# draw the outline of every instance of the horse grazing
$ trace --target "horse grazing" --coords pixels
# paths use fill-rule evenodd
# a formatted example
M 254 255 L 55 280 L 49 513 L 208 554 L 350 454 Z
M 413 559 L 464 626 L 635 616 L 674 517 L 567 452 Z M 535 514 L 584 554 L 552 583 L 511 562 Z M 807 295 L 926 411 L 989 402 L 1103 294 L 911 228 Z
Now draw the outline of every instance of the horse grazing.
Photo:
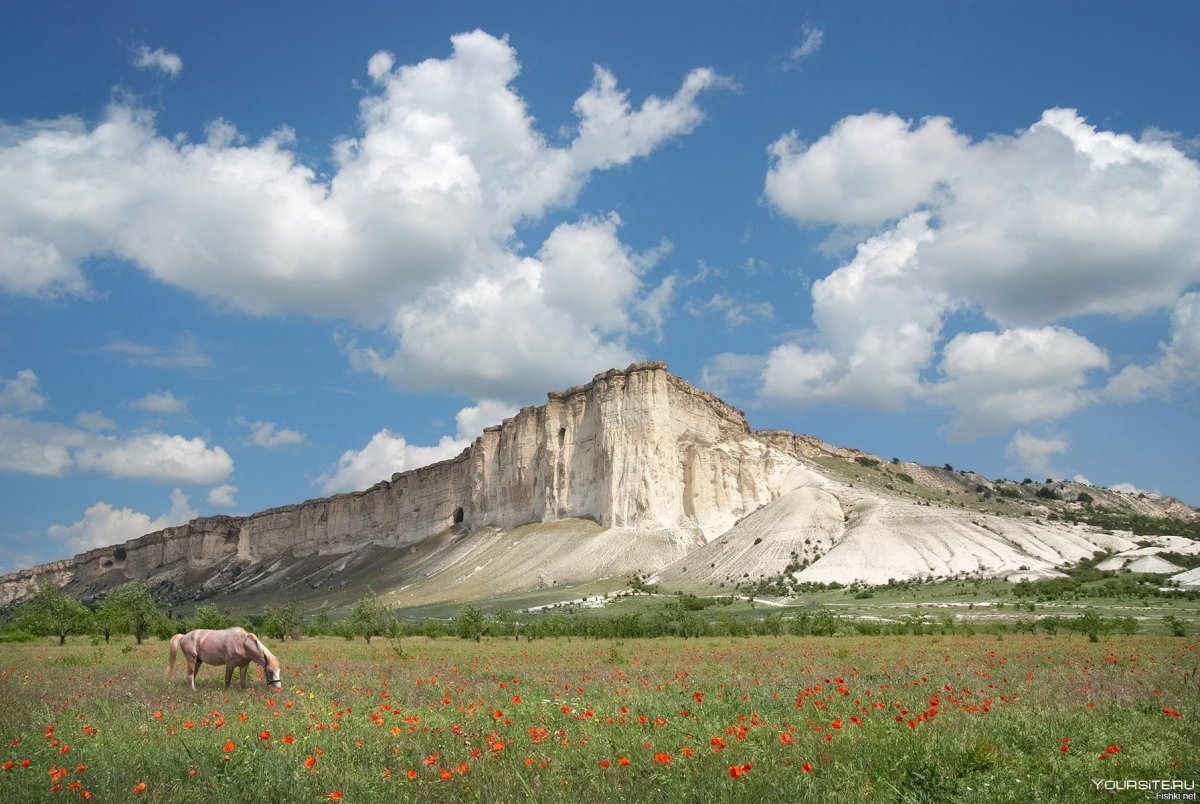
M 257 636 L 239 627 L 234 627 L 222 630 L 198 629 L 184 634 L 175 634 L 170 641 L 168 675 L 173 675 L 177 650 L 181 650 L 188 663 L 188 676 L 192 689 L 195 690 L 195 677 L 203 662 L 226 665 L 225 688 L 230 687 L 235 667 L 241 670 L 241 687 L 246 687 L 248 664 L 253 661 L 263 666 L 267 684 L 277 690 L 281 689 L 280 664 L 278 658 L 270 652 Z

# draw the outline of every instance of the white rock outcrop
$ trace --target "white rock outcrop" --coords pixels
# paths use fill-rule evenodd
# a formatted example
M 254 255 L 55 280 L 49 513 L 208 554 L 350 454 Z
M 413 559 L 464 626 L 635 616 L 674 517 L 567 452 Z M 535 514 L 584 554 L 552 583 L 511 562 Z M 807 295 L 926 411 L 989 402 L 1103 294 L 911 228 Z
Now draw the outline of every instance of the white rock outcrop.
M 470 590 L 469 578 L 492 566 L 491 595 L 568 580 L 574 581 L 646 570 L 691 588 L 791 574 L 800 581 L 886 581 L 977 573 L 1002 576 L 1018 572 L 1054 573 L 1054 567 L 1106 550 L 1130 550 L 1138 546 L 1127 538 L 1032 517 L 1004 517 L 938 506 L 891 488 L 891 480 L 951 497 L 992 483 L 975 475 L 897 462 L 882 466 L 875 456 L 826 444 L 811 436 L 751 429 L 742 411 L 668 373 L 665 364 L 653 361 L 599 374 L 588 384 L 549 394 L 545 405 L 527 408 L 484 433 L 456 458 L 390 477 L 365 490 L 273 509 L 243 517 L 209 517 L 67 559 L 0 577 L 0 606 L 27 598 L 46 580 L 86 597 L 133 578 L 152 578 L 180 597 L 199 597 L 268 580 L 276 563 L 310 567 L 313 558 L 345 556 L 369 548 L 393 550 L 423 544 L 420 577 L 431 579 L 431 596 L 457 585 Z M 550 528 L 524 534 L 522 550 L 504 548 L 503 531 L 535 523 L 585 523 L 588 527 Z M 830 462 L 873 473 L 873 482 L 856 486 L 847 474 L 827 470 Z M 1142 507 L 1176 505 L 1189 517 L 1198 513 L 1175 501 L 1137 501 Z M 430 537 L 452 531 L 474 541 L 444 540 L 443 550 Z

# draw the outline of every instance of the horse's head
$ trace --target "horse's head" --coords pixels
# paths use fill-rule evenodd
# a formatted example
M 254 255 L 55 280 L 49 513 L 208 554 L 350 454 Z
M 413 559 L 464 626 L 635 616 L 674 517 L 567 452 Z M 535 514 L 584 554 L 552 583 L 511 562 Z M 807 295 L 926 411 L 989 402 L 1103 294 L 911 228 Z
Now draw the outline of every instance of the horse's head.
M 264 647 L 264 669 L 267 681 L 267 684 L 278 690 L 282 689 L 280 663 L 277 657 Z
M 267 685 L 277 690 L 282 689 L 280 661 L 254 634 L 246 634 L 246 647 L 249 655 L 257 658 L 263 667 Z

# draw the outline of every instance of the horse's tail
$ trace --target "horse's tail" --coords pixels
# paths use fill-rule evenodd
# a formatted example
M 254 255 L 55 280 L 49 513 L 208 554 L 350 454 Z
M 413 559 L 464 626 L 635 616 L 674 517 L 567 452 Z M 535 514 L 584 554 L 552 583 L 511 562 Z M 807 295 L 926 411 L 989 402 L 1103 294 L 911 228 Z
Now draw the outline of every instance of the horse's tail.
M 176 634 L 170 639 L 169 654 L 169 664 L 168 675 L 172 676 L 174 671 L 177 651 L 183 638 L 184 634 Z

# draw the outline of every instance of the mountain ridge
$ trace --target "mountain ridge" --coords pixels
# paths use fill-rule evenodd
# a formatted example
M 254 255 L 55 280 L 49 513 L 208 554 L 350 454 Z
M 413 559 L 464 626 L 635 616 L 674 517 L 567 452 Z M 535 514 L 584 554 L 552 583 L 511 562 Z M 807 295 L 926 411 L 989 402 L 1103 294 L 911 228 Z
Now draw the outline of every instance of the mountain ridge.
M 597 373 L 590 382 L 548 394 L 545 405 L 527 407 L 484 432 L 456 457 L 395 475 L 363 490 L 268 509 L 245 516 L 212 516 L 0 577 L 0 606 L 22 601 L 47 580 L 80 597 L 92 597 L 133 578 L 148 578 L 164 600 L 224 599 L 253 588 L 280 588 L 292 567 L 313 576 L 372 547 L 398 552 L 391 579 L 380 579 L 375 588 L 394 587 L 397 600 L 471 599 L 647 572 L 700 592 L 742 580 L 785 575 L 798 582 L 859 581 L 870 583 L 965 574 L 1043 577 L 1100 549 L 1119 553 L 1144 547 L 1137 540 L 1062 522 L 1056 513 L 1079 508 L 1084 495 L 1103 506 L 1146 516 L 1200 520 L 1200 511 L 1172 498 L 1141 498 L 1071 482 L 1011 484 L 971 473 L 898 462 L 782 430 L 754 430 L 741 410 L 671 374 L 660 361 Z M 314 601 L 330 591 L 326 582 L 295 583 Z M 401 559 L 409 549 L 430 555 L 408 566 Z M 699 570 L 700 557 L 709 554 L 712 572 Z M 1044 499 L 1024 486 L 1050 489 Z

